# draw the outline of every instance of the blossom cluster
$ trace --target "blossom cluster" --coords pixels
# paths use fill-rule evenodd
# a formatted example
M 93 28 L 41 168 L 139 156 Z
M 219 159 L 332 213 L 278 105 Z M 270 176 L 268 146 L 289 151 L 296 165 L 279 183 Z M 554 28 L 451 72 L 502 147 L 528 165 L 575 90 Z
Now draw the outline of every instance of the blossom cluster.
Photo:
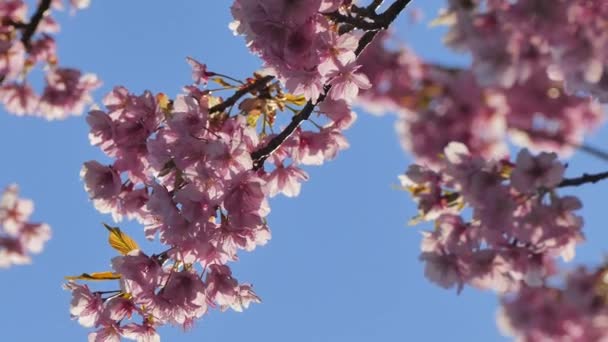
M 450 0 L 448 8 L 441 20 L 451 27 L 446 40 L 447 44 L 459 50 L 472 52 L 473 60 L 473 70 L 482 84 L 509 87 L 514 84 L 524 82 L 539 72 L 543 72 L 550 76 L 552 80 L 564 80 L 570 93 L 582 92 L 593 95 L 603 102 L 608 102 L 608 33 L 605 28 L 605 19 L 608 14 L 608 4 L 604 1 L 572 0 L 520 0 L 516 1 L 502 0 L 474 1 Z
M 602 106 L 591 98 L 567 93 L 562 82 L 553 80 L 542 70 L 537 70 L 522 81 L 508 86 L 495 85 L 491 86 L 483 85 L 474 70 L 447 68 L 439 65 L 426 63 L 405 47 L 393 50 L 386 48 L 385 43 L 390 37 L 386 35 L 374 42 L 361 56 L 362 72 L 368 76 L 374 86 L 360 95 L 359 102 L 374 112 L 393 111 L 398 115 L 396 127 L 404 148 L 412 153 L 420 162 L 433 164 L 438 162 L 438 157 L 450 141 L 462 142 L 470 149 L 471 153 L 488 158 L 499 158 L 506 153 L 506 141 L 508 136 L 516 144 L 537 151 L 541 150 L 557 152 L 563 155 L 571 152 L 582 143 L 584 136 L 600 125 L 603 120 Z
M 81 174 L 94 205 L 101 213 L 111 213 L 116 221 L 126 218 L 135 219 L 144 225 L 145 236 L 150 239 L 157 237 L 166 250 L 156 254 L 146 254 L 133 244 L 112 261 L 111 279 L 119 279 L 121 289 L 108 296 L 71 281 L 67 285 L 73 296 L 71 313 L 84 326 L 98 328 L 89 337 L 95 341 L 118 341 L 120 336 L 140 340 L 156 338 L 155 328 L 166 323 L 188 328 L 212 307 L 240 311 L 259 299 L 249 284 L 236 282 L 227 263 L 238 260 L 238 250 L 251 251 L 271 239 L 266 219 L 270 211 L 268 198 L 281 193 L 289 197 L 298 195 L 303 181 L 309 178 L 300 165 L 320 165 L 348 146 L 342 133 L 356 118 L 345 101 L 328 99 L 321 103 L 312 129 L 298 127 L 268 159 L 265 166 L 256 167 L 252 154 L 276 137 L 274 129 L 282 119 L 281 113 L 306 101 L 301 97 L 284 93 L 279 84 L 259 75 L 238 84 L 227 84 L 235 79 L 218 81 L 229 89 L 249 89 L 248 96 L 229 106 L 224 105 L 235 98 L 221 99 L 205 88 L 207 81 L 222 78 L 189 57 L 195 83 L 186 87 L 173 101 L 163 94 L 154 95 L 148 91 L 136 96 L 121 86 L 115 88 L 103 99 L 106 110 L 94 109 L 89 113 L 90 141 L 114 161 L 109 165 L 90 160 L 84 164 Z M 140 323 L 126 323 L 124 319 L 138 313 L 142 319 Z M 230 114 L 234 106 L 237 114 Z
M 435 230 L 423 233 L 420 258 L 425 264 L 425 274 L 432 281 L 445 288 L 457 287 L 460 292 L 465 284 L 479 288 L 503 292 L 515 291 L 527 286 L 542 286 L 547 278 L 555 272 L 555 259 L 560 256 L 565 260 L 569 260 L 574 256 L 575 246 L 583 240 L 582 228 L 583 220 L 574 212 L 582 207 L 579 200 L 572 196 L 559 196 L 556 190 L 562 180 L 565 167 L 557 159 L 555 153 L 544 153 L 534 156 L 524 149 L 518 155 L 514 164 L 504 160 L 487 160 L 471 154 L 462 143 L 451 143 L 446 147 L 441 166 L 436 170 L 413 164 L 401 179 L 403 186 L 410 191 L 418 204 L 419 214 L 416 220 L 435 220 Z
M 26 264 L 31 262 L 30 253 L 40 253 L 46 241 L 50 239 L 51 233 L 50 227 L 47 224 L 30 222 L 29 218 L 33 211 L 33 201 L 18 197 L 18 186 L 13 184 L 8 186 L 0 196 L 0 268 L 5 268 L 14 265 Z
M 608 339 L 608 270 L 604 267 L 593 270 L 584 267 L 580 267 L 568 273 L 564 286 L 523 287 L 516 295 L 504 298 L 498 314 L 498 323 L 503 333 L 514 338 L 518 341 L 534 342 L 539 341 L 569 341 L 573 342 L 604 341 Z
M 340 34 L 335 25 L 326 14 L 339 10 L 343 4 L 346 8 L 350 1 L 336 0 L 307 0 L 285 1 L 280 0 L 254 1 L 236 0 L 231 8 L 235 20 L 231 25 L 234 34 L 244 35 L 250 49 L 262 58 L 270 73 L 278 77 L 291 92 L 304 95 L 307 99 L 314 102 L 323 94 L 325 85 L 332 85 L 329 95 L 332 99 L 350 102 L 355 99 L 360 89 L 368 89 L 371 85 L 367 77 L 358 71 L 360 67 L 355 54 L 361 33 L 357 30 Z
M 39 2 L 38 7 L 28 22 L 27 17 L 28 7 L 24 0 L 8 0 L 0 2 L 0 101 L 8 112 L 18 115 L 34 115 L 43 117 L 49 120 L 62 119 L 70 115 L 81 114 L 87 105 L 92 102 L 90 92 L 100 86 L 100 82 L 94 74 L 83 74 L 80 70 L 59 66 L 56 43 L 52 35 L 59 31 L 60 27 L 50 14 L 52 9 L 63 9 L 62 0 L 47 0 Z M 28 80 L 29 73 L 38 68 L 44 73 L 44 86 L 41 93 L 37 93 Z M 70 0 L 70 6 L 73 10 L 86 8 L 89 4 L 90 0 Z

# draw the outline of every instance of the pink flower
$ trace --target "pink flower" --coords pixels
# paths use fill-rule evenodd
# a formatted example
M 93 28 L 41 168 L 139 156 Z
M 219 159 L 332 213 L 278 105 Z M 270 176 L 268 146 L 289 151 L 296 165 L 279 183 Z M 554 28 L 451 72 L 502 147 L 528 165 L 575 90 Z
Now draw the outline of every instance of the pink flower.
M 101 146 L 107 154 L 106 149 L 113 145 L 112 138 L 114 129 L 112 120 L 109 115 L 102 111 L 98 110 L 91 110 L 88 114 L 86 121 L 90 128 L 89 137 L 90 142 L 92 145 Z
M 12 184 L 7 187 L 0 198 L 0 223 L 3 227 L 3 230 L 10 235 L 17 236 L 22 228 L 22 226 L 29 218 L 34 209 L 32 200 L 20 199 L 18 196 L 18 188 L 16 184 Z
M 134 340 L 138 342 L 160 342 L 161 340 L 153 325 L 146 321 L 141 325 L 133 323 L 128 324 L 122 327 L 123 336 L 129 339 Z
M 104 309 L 102 315 L 106 320 L 111 321 L 121 321 L 128 318 L 131 318 L 133 311 L 134 313 L 137 309 L 135 305 L 131 299 L 128 299 L 123 296 L 119 296 L 108 299 L 104 303 Z
M 13 265 L 21 265 L 30 263 L 31 259 L 27 253 L 26 248 L 22 242 L 19 238 L 8 237 L 4 237 L 0 236 L 0 268 L 7 268 Z
M 117 329 L 114 325 L 110 325 L 88 334 L 88 342 L 120 342 L 120 335 Z
M 40 110 L 46 119 L 61 119 L 66 117 L 70 114 L 81 114 L 85 106 L 92 101 L 90 92 L 99 87 L 101 83 L 94 74 L 89 74 L 82 75 L 81 72 L 75 69 L 57 68 L 47 73 L 46 78 L 46 86 L 41 97 Z
M 89 161 L 84 164 L 80 174 L 85 183 L 85 188 L 93 200 L 94 199 L 110 199 L 119 195 L 122 185 L 119 173 L 111 167 L 102 165 L 96 161 Z
M 361 67 L 352 62 L 344 66 L 339 67 L 338 69 L 328 73 L 328 77 L 331 78 L 330 84 L 332 85 L 329 95 L 331 99 L 338 100 L 342 99 L 347 102 L 351 102 L 355 100 L 359 92 L 359 89 L 368 89 L 372 86 L 368 78 L 364 74 L 355 72 Z
M 22 241 L 24 245 L 30 252 L 35 253 L 40 253 L 43 249 L 44 244 L 50 239 L 51 235 L 51 231 L 50 227 L 46 224 L 34 223 L 24 223 L 20 230 L 20 236 Z
M 20 41 L 13 42 L 4 40 L 0 40 L 0 78 L 8 80 L 13 80 L 18 77 L 22 70 L 25 62 L 25 49 L 23 45 Z
M 45 243 L 50 239 L 51 233 L 50 227 L 46 224 L 29 222 L 29 217 L 33 210 L 33 202 L 29 200 L 19 198 L 17 185 L 9 185 L 0 198 L 0 267 L 9 267 L 14 264 L 25 264 L 31 261 L 28 252 L 35 253 L 40 253 Z
M 0 101 L 2 101 L 7 111 L 18 116 L 22 116 L 28 114 L 33 114 L 37 109 L 39 101 L 37 94 L 35 94 L 32 88 L 26 83 L 20 84 L 13 83 L 2 86 L 0 89 Z
M 81 10 L 86 8 L 89 7 L 90 3 L 90 0 L 70 0 L 70 4 L 73 9 L 77 10 Z
M 266 179 L 267 180 L 266 187 L 270 197 L 275 197 L 278 193 L 282 193 L 288 197 L 294 197 L 299 195 L 302 181 L 308 181 L 308 174 L 304 171 L 292 165 L 285 167 L 281 165 L 272 171 Z
M 163 271 L 157 260 L 149 257 L 141 251 L 137 250 L 129 253 L 128 255 L 116 257 L 112 259 L 112 267 L 117 273 L 121 274 L 121 278 L 127 291 L 133 295 L 137 299 L 141 295 L 153 293 L 154 290 L 164 277 Z
M 523 193 L 533 192 L 540 188 L 545 188 L 550 189 L 556 187 L 562 180 L 565 168 L 557 159 L 556 153 L 542 153 L 534 158 L 527 149 L 523 149 L 517 156 L 516 166 L 511 175 L 511 181 L 514 188 Z
M 155 296 L 151 296 L 148 304 L 154 316 L 162 320 L 182 325 L 195 318 L 199 318 L 207 312 L 207 298 L 205 292 L 205 286 L 196 273 L 189 271 L 183 271 L 179 272 L 173 272 L 169 278 L 166 285 Z
M 331 99 L 325 99 L 318 107 L 320 112 L 326 115 L 329 119 L 333 121 L 337 128 L 345 130 L 349 128 L 353 124 L 357 117 L 356 113 L 352 111 L 349 105 L 343 100 L 335 101 Z
M 187 61 L 192 68 L 192 77 L 196 85 L 197 84 L 207 84 L 209 77 L 215 75 L 207 71 L 207 66 L 197 61 L 191 57 L 187 57 Z
M 103 307 L 103 302 L 100 294 L 91 293 L 87 285 L 80 285 L 70 282 L 64 287 L 72 292 L 72 298 L 70 312 L 73 318 L 77 319 L 80 324 L 85 327 L 92 327 L 98 323 Z
M 233 278 L 230 268 L 224 265 L 212 265 L 205 281 L 207 285 L 207 296 L 216 303 L 224 310 L 232 305 L 232 303 L 236 300 L 238 284 L 237 280 Z

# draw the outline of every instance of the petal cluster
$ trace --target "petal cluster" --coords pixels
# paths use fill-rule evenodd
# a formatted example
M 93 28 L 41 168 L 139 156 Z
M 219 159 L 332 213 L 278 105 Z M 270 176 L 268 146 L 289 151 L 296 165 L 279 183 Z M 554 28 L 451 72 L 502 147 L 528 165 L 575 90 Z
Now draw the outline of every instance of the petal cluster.
M 393 111 L 397 113 L 396 128 L 404 148 L 414 154 L 420 162 L 432 165 L 439 162 L 439 156 L 450 141 L 457 141 L 466 145 L 472 153 L 489 158 L 501 158 L 505 156 L 507 138 L 518 145 L 536 151 L 550 151 L 566 155 L 572 153 L 574 147 L 581 144 L 585 135 L 591 132 L 604 121 L 603 109 L 597 101 L 584 92 L 571 92 L 563 80 L 553 78 L 546 64 L 537 64 L 533 67 L 526 67 L 525 77 L 519 77 L 516 82 L 487 82 L 482 75 L 487 75 L 489 71 L 478 72 L 475 60 L 471 68 L 457 69 L 424 62 L 407 48 L 389 49 L 385 43 L 390 36 L 384 35 L 365 50 L 359 61 L 362 65 L 361 71 L 370 79 L 374 86 L 362 92 L 358 101 L 373 112 Z M 494 44 L 494 39 L 489 36 L 478 42 L 485 44 Z M 489 46 L 488 51 L 496 52 L 501 50 Z
M 553 153 L 542 153 L 534 157 L 526 150 L 520 151 L 515 165 L 505 161 L 494 161 L 472 156 L 464 145 L 452 142 L 445 150 L 444 161 L 437 172 L 415 164 L 401 177 L 403 186 L 411 192 L 419 207 L 419 215 L 416 220 L 432 220 L 436 223 L 433 231 L 423 233 L 420 258 L 425 264 L 425 274 L 432 281 L 445 288 L 455 287 L 460 291 L 466 284 L 479 288 L 503 292 L 515 291 L 527 286 L 541 286 L 554 271 L 557 256 L 569 261 L 574 255 L 574 249 L 583 239 L 582 229 L 583 219 L 574 212 L 582 207 L 577 197 L 559 195 L 556 190 L 562 180 L 564 168 Z
M 597 341 L 605 341 L 608 337 L 608 273 L 605 266 L 594 270 L 582 267 L 576 269 L 568 273 L 563 286 L 556 287 L 548 286 L 535 288 L 529 287 L 522 288 L 516 295 L 503 298 L 502 305 L 497 317 L 498 325 L 504 334 L 512 337 L 517 341 L 570 341 L 574 342 Z
M 281 0 L 253 1 L 236 0 L 231 8 L 235 21 L 230 25 L 234 33 L 245 36 L 248 47 L 262 58 L 269 70 L 283 81 L 291 92 L 303 95 L 314 102 L 322 94 L 326 83 L 333 86 L 329 96 L 335 100 L 345 100 L 349 102 L 355 99 L 360 89 L 368 89 L 371 85 L 366 76 L 359 71 L 360 65 L 356 63 L 355 52 L 358 46 L 360 32 L 357 31 L 339 34 L 336 27 L 325 14 L 338 10 L 343 1 L 339 0 L 307 0 L 285 1 Z
M 46 241 L 50 239 L 51 235 L 50 227 L 44 223 L 38 223 L 30 222 L 29 220 L 34 208 L 32 200 L 19 198 L 18 189 L 17 185 L 14 184 L 7 187 L 0 196 L 0 268 L 5 268 L 15 265 L 26 264 L 31 262 L 31 253 L 40 253 Z
M 81 173 L 85 188 L 98 211 L 111 214 L 115 220 L 134 219 L 141 223 L 147 239 L 157 238 L 165 250 L 155 254 L 146 254 L 133 242 L 121 235 L 114 241 L 122 255 L 112 259 L 112 272 L 70 278 L 66 288 L 72 292 L 73 299 L 71 313 L 83 326 L 96 328 L 89 336 L 94 341 L 112 341 L 123 337 L 136 340 L 157 341 L 157 327 L 167 324 L 189 328 L 212 308 L 241 311 L 260 300 L 250 284 L 237 282 L 228 263 L 237 261 L 239 251 L 250 251 L 267 243 L 271 236 L 267 221 L 270 208 L 268 199 L 278 194 L 293 197 L 301 192 L 301 183 L 309 179 L 301 165 L 321 165 L 348 146 L 342 132 L 355 120 L 355 115 L 343 100 L 325 99 L 315 117 L 315 125 L 298 127 L 260 167 L 255 167 L 252 155 L 275 137 L 276 122 L 288 105 L 301 105 L 303 100 L 297 96 L 284 93 L 278 82 L 269 83 L 260 91 L 251 91 L 242 98 L 236 98 L 237 114 L 232 114 L 224 102 L 233 100 L 216 97 L 204 87 L 212 74 L 203 63 L 187 58 L 193 69 L 193 85 L 188 85 L 172 100 L 165 95 L 147 91 L 137 95 L 122 87 L 116 87 L 102 100 L 105 108 L 92 110 L 87 117 L 90 142 L 101 149 L 112 161 L 109 165 L 93 160 L 84 163 Z M 110 293 L 92 291 L 86 286 L 77 284 L 74 280 L 96 278 L 119 280 L 119 289 Z M 258 75 L 237 86 L 243 89 L 263 79 Z M 233 87 L 224 80 L 219 82 L 229 89 Z
M 102 84 L 94 74 L 85 74 L 74 68 L 64 67 L 59 64 L 55 39 L 52 35 L 59 31 L 59 25 L 51 15 L 52 10 L 59 10 L 63 8 L 62 0 L 40 1 L 34 12 L 42 11 L 42 17 L 38 18 L 35 14 L 27 19 L 28 7 L 24 0 L 8 0 L 0 3 L 0 101 L 8 112 L 19 116 L 28 115 L 40 116 L 48 120 L 64 119 L 69 116 L 82 114 L 86 106 L 93 102 L 90 93 Z M 38 93 L 28 80 L 30 73 L 34 70 L 41 70 L 44 75 L 44 85 Z M 70 6 L 73 10 L 86 8 L 89 4 L 90 0 L 70 0 Z

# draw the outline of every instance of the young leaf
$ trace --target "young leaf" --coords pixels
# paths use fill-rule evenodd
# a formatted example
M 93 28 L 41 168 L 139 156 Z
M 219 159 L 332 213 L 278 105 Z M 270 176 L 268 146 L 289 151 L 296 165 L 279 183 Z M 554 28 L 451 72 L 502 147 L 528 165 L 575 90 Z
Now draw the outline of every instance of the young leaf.
M 68 280 L 89 280 L 93 281 L 112 280 L 119 279 L 121 278 L 120 274 L 115 273 L 110 271 L 105 271 L 107 272 L 84 273 L 80 275 L 76 276 L 66 276 L 65 279 Z
M 286 101 L 295 105 L 300 106 L 304 105 L 307 102 L 305 97 L 301 95 L 286 94 L 285 97 L 285 101 Z
M 140 248 L 135 241 L 125 233 L 121 231 L 119 227 L 112 227 L 104 223 L 105 228 L 110 232 L 109 243 L 111 247 L 118 251 L 120 254 L 125 255 L 134 250 L 138 250 Z

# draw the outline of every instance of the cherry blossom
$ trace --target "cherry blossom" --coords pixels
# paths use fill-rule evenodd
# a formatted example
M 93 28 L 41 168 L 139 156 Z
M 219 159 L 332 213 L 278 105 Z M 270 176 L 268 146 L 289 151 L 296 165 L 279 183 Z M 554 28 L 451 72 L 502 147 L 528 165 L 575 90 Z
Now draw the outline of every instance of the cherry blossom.
M 460 292 L 466 284 L 485 289 L 492 289 L 498 292 L 516 291 L 525 286 L 540 286 L 555 270 L 555 257 L 561 257 L 567 261 L 573 257 L 574 247 L 583 240 L 582 219 L 573 212 L 582 206 L 577 198 L 570 196 L 560 197 L 555 190 L 563 178 L 564 167 L 556 159 L 556 155 L 544 153 L 533 157 L 526 149 L 520 152 L 514 165 L 504 160 L 488 160 L 472 155 L 462 143 L 450 143 L 446 149 L 443 161 L 436 172 L 417 165 L 411 166 L 402 179 L 403 186 L 410 192 L 419 205 L 419 215 L 416 220 L 435 220 L 435 231 L 423 233 L 420 258 L 425 264 L 425 274 L 432 281 L 445 288 L 456 287 Z M 473 210 L 469 218 L 461 211 L 467 204 Z
M 257 75 L 243 83 L 233 97 L 219 98 L 203 87 L 207 86 L 205 76 L 228 77 L 207 70 L 203 64 L 189 57 L 195 84 L 186 86 L 172 101 L 165 94 L 146 91 L 139 95 L 131 94 L 125 87 L 116 87 L 103 99 L 104 109 L 92 109 L 87 118 L 90 129 L 89 140 L 112 159 L 109 165 L 94 160 L 84 163 L 81 173 L 85 188 L 96 208 L 103 213 L 110 213 L 116 222 L 124 218 L 135 219 L 142 224 L 147 238 L 159 240 L 166 250 L 156 254 L 144 253 L 131 239 L 117 233 L 117 228 L 106 226 L 112 234 L 119 234 L 113 245 L 122 255 L 111 260 L 112 272 L 70 277 L 66 287 L 73 295 L 72 313 L 83 326 L 97 328 L 89 336 L 90 340 L 111 341 L 121 337 L 144 341 L 156 341 L 160 338 L 156 329 L 167 324 L 189 328 L 212 309 L 241 311 L 261 301 L 249 283 L 240 283 L 233 275 L 228 263 L 237 261 L 240 250 L 250 251 L 269 242 L 271 235 L 266 221 L 271 209 L 267 199 L 280 193 L 290 197 L 297 196 L 308 176 L 300 165 L 320 164 L 335 157 L 338 151 L 349 146 L 341 132 L 353 123 L 355 116 L 346 101 L 329 99 L 322 105 L 311 127 L 299 127 L 280 149 L 271 155 L 267 165 L 255 166 L 254 152 L 266 146 L 276 135 L 267 133 L 266 128 L 277 126 L 277 117 L 290 106 L 302 105 L 302 97 L 285 93 L 279 83 L 269 83 L 270 78 Z M 96 278 L 119 281 L 118 291 L 90 291 L 75 281 Z M 237 100 L 240 112 L 230 116 L 228 104 Z
M 8 112 L 21 116 L 26 115 L 42 116 L 48 120 L 64 119 L 69 116 L 81 114 L 92 101 L 91 92 L 100 86 L 100 82 L 94 74 L 84 74 L 79 70 L 60 66 L 54 38 L 51 34 L 57 33 L 60 27 L 51 15 L 52 10 L 61 10 L 64 3 L 60 0 L 42 0 L 34 8 L 30 19 L 27 18 L 28 6 L 24 0 L 8 0 L 0 4 L 0 31 L 2 35 L 0 43 L 0 100 Z M 45 85 L 40 92 L 35 91 L 28 81 L 29 74 L 36 69 L 41 69 L 44 74 Z M 71 0 L 69 3 L 72 10 L 83 9 L 89 6 L 90 0 Z
M 31 262 L 31 258 L 30 253 L 40 253 L 46 241 L 50 240 L 51 234 L 50 227 L 44 223 L 35 223 L 28 221 L 33 211 L 33 203 L 31 200 L 18 198 L 18 186 L 14 184 L 8 186 L 1 195 L 0 200 L 0 267 L 5 268 L 9 267 L 13 265 L 27 264 Z

